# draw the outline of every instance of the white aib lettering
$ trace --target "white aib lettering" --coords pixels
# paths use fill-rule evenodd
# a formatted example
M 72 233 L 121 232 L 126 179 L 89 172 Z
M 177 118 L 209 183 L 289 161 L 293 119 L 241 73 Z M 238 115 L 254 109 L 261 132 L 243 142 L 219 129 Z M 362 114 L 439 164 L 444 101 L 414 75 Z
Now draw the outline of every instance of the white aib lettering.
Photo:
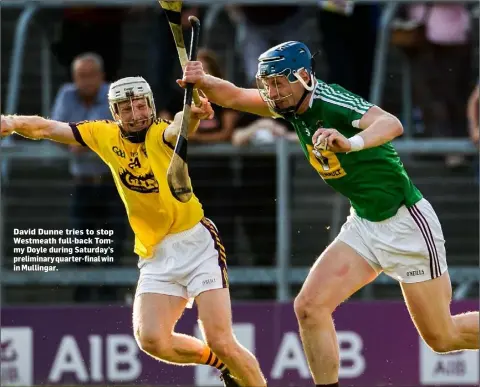
M 63 337 L 55 356 L 48 378 L 49 382 L 56 383 L 62 380 L 64 374 L 73 374 L 78 382 L 116 382 L 135 381 L 140 375 L 142 371 L 141 361 L 138 357 L 139 351 L 137 344 L 132 336 L 123 334 L 118 334 L 114 335 L 107 335 L 104 343 L 101 336 L 97 335 L 92 335 L 88 336 L 89 349 L 89 358 L 83 357 L 76 340 L 73 336 L 69 335 Z M 105 359 L 103 359 L 103 353 L 105 353 Z M 104 368 L 106 371 L 104 376 L 103 372 Z M 89 375 L 87 370 L 91 370 Z
M 271 376 L 272 379 L 282 379 L 286 371 L 296 371 L 301 379 L 307 379 L 311 378 L 307 362 L 302 347 L 301 341 L 297 332 L 286 332 L 283 337 L 272 367 Z M 346 331 L 341 331 L 337 333 L 340 350 L 339 354 L 341 362 L 339 370 L 339 374 L 340 378 L 356 378 L 362 375 L 366 367 L 365 359 L 362 354 L 363 344 L 362 338 L 356 332 Z

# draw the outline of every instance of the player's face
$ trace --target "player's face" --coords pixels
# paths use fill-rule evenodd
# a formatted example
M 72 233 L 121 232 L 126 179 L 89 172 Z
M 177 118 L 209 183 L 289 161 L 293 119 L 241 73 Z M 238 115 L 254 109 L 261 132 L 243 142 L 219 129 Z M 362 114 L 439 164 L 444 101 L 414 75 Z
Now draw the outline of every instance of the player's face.
M 118 106 L 119 117 L 123 124 L 125 130 L 133 132 L 140 131 L 146 128 L 150 125 L 150 118 L 152 114 L 152 110 L 149 106 L 147 102 L 146 98 L 140 98 L 129 101 L 120 102 Z
M 303 92 L 303 86 L 300 85 L 300 92 L 298 86 L 299 82 L 292 83 L 283 75 L 281 76 L 262 78 L 263 89 L 263 93 L 269 100 L 273 102 L 276 108 L 281 110 L 295 107 Z M 300 96 L 296 95 L 300 93 Z
M 274 103 L 276 108 L 281 109 L 285 109 L 291 107 L 293 103 L 293 95 L 290 83 L 285 76 L 277 76 L 275 77 L 269 77 L 262 79 L 264 90 L 265 95 L 268 99 Z

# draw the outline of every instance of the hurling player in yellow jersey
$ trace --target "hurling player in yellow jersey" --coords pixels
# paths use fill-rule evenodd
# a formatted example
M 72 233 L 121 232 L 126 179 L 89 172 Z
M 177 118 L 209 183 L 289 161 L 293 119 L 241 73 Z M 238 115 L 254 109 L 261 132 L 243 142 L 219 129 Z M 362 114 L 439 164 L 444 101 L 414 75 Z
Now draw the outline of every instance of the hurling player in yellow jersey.
M 69 124 L 34 116 L 1 116 L 1 137 L 14 133 L 32 139 L 47 139 L 71 145 L 86 146 L 95 151 L 111 169 L 118 191 L 125 205 L 130 224 L 135 234 L 135 251 L 139 256 L 140 273 L 134 305 L 133 322 L 135 336 L 141 349 L 156 358 L 166 362 L 185 365 L 194 364 L 206 364 L 218 369 L 226 387 L 236 387 L 238 378 L 244 386 L 260 387 L 267 385 L 255 357 L 237 342 L 232 331 L 232 320 L 225 251 L 215 225 L 205 217 L 201 205 L 195 195 L 188 203 L 180 203 L 173 198 L 168 187 L 166 174 L 179 131 L 182 113 L 178 113 L 173 122 L 157 120 L 153 96 L 149 84 L 141 77 L 122 78 L 110 86 L 108 98 L 114 121 L 89 121 Z M 193 337 L 174 333 L 176 323 L 193 298 L 197 303 L 199 316 L 207 344 Z M 200 109 L 192 105 L 192 117 L 189 132 L 195 131 L 201 119 L 213 118 L 213 110 L 207 100 L 203 100 Z

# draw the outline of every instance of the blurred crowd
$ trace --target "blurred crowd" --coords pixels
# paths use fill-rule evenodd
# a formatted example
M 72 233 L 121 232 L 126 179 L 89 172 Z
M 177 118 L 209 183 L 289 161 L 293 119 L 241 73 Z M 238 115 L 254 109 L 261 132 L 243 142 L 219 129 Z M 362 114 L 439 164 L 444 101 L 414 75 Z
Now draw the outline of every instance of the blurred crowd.
M 392 43 L 411 64 L 413 78 L 414 136 L 431 137 L 470 137 L 478 147 L 479 140 L 478 98 L 479 90 L 471 78 L 473 71 L 472 20 L 470 7 L 462 3 L 431 3 L 402 6 L 392 29 Z M 136 14 L 153 10 L 136 7 L 132 9 L 84 7 L 64 9 L 57 38 L 52 45 L 52 52 L 71 80 L 58 90 L 51 113 L 53 119 L 67 122 L 87 120 L 111 119 L 107 98 L 108 85 L 119 76 L 123 57 L 124 21 Z M 240 168 L 230 157 L 212 156 L 190 163 L 190 171 L 196 194 L 203 204 L 206 212 L 219 226 L 228 252 L 235 257 L 235 218 L 241 222 L 253 255 L 253 265 L 267 266 L 275 263 L 276 201 L 276 165 L 273 157 L 242 158 Z M 369 100 L 381 5 L 373 3 L 356 3 L 344 0 L 319 0 L 316 15 L 318 33 L 321 38 L 321 56 L 326 66 L 317 76 L 329 83 L 339 84 L 364 98 Z M 74 186 L 72 213 L 72 222 L 76 228 L 98 228 L 100 224 L 114 229 L 118 245 L 116 251 L 121 254 L 127 227 L 122 206 L 107 167 L 100 160 L 88 156 L 89 150 L 72 147 L 70 172 Z M 244 33 L 239 38 L 242 49 L 241 68 L 243 76 L 240 84 L 254 86 L 258 56 L 271 46 L 289 40 L 305 40 L 298 27 L 305 18 L 304 8 L 297 5 L 279 6 L 229 6 L 224 10 L 233 26 L 242 24 Z M 237 147 L 273 144 L 279 136 L 296 142 L 296 135 L 285 121 L 261 118 L 215 106 L 215 119 L 201 122 L 198 132 L 191 137 L 189 142 L 203 145 L 218 143 L 232 144 Z M 159 117 L 171 119 L 183 106 L 183 91 L 175 83 L 182 73 L 168 23 L 162 11 L 157 7 L 150 36 L 149 72 L 142 75 L 151 83 Z M 208 73 L 225 79 L 224 68 L 216 52 L 202 46 L 197 56 Z M 193 15 L 203 18 L 206 9 L 186 4 L 181 17 L 186 41 L 190 39 L 188 16 Z M 448 155 L 444 160 L 448 167 L 457 168 L 469 163 L 462 155 Z M 91 299 L 86 289 L 79 289 L 76 301 Z

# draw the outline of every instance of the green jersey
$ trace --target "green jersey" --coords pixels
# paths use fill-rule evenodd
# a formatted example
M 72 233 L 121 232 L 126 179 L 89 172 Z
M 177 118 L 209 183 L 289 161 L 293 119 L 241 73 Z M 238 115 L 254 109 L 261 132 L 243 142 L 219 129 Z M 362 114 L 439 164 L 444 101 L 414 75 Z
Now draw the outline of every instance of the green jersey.
M 313 152 L 312 136 L 318 128 L 334 128 L 347 138 L 356 134 L 361 130 L 358 125 L 361 118 L 373 105 L 360 97 L 337 85 L 329 85 L 319 80 L 310 102 L 310 107 L 304 114 L 285 117 L 294 127 L 298 136 L 305 155 L 310 163 L 328 185 L 341 194 L 347 197 L 358 216 L 376 222 L 391 218 L 402 205 L 411 206 L 421 199 L 422 195 L 410 180 L 396 151 L 391 143 L 387 143 L 380 146 L 349 153 L 334 153 L 330 151 L 319 151 Z

